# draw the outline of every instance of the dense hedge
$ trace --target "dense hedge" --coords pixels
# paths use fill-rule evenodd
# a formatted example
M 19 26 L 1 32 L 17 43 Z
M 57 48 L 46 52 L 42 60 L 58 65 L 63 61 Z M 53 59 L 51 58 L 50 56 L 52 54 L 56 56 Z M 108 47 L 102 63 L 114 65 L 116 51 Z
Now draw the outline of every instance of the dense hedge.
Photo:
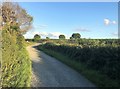
M 62 45 L 58 45 L 50 43 L 47 43 L 38 47 L 42 47 L 46 49 L 61 53 L 64 55 L 66 55 L 70 57 L 70 59 L 72 59 L 78 62 L 80 62 L 86 65 L 87 65 L 87 67 L 95 70 L 106 75 L 110 78 L 116 80 L 120 83 L 120 61 L 118 53 L 120 53 L 120 47 L 118 46 L 96 46 L 90 47 L 88 46 L 84 47 L 74 46 Z
M 2 80 L 2 87 L 26 87 L 30 86 L 31 72 L 31 63 L 27 52 L 24 45 L 24 39 L 22 35 L 17 35 L 19 34 L 15 31 L 13 31 L 11 32 L 6 29 L 3 29 L 2 34 L 2 78 L 1 76 Z

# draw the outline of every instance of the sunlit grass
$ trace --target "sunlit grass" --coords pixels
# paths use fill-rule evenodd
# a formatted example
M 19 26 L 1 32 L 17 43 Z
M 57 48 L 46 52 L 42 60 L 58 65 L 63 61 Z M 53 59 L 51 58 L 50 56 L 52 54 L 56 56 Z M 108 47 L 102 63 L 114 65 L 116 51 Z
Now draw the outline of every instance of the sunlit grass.
M 1 77 L 2 81 L 2 87 L 30 87 L 31 75 L 31 62 L 30 60 L 24 44 L 24 38 L 23 41 L 19 40 L 20 39 L 22 38 L 17 38 L 16 34 L 14 31 L 11 35 L 7 30 L 3 30 L 2 34 L 3 38 L 2 47 L 2 79 Z M 17 44 L 18 43 L 20 44 Z

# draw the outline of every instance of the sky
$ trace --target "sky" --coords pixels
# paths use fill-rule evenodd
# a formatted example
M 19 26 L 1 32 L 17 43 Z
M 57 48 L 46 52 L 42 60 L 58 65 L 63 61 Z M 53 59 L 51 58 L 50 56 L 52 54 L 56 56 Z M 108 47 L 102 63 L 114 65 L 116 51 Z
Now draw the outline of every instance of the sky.
M 81 38 L 94 38 L 94 39 L 98 38 L 102 39 L 103 38 L 118 38 L 118 3 L 116 2 L 19 2 L 19 5 L 23 8 L 32 16 L 33 16 L 34 21 L 33 22 L 33 28 L 27 32 L 24 36 L 26 37 L 24 38 L 33 38 L 35 34 L 38 34 L 43 38 L 49 37 L 54 39 L 58 39 L 59 35 L 63 34 L 64 35 L 68 38 L 74 33 L 79 33 L 81 34 Z

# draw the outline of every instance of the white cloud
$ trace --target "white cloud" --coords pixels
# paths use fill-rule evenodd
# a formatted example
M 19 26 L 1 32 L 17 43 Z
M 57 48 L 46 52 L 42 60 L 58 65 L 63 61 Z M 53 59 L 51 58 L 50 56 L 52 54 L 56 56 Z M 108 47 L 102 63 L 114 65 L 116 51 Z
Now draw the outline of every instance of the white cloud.
M 115 21 L 111 21 L 111 20 L 106 18 L 105 20 L 104 18 L 104 23 L 105 25 L 109 25 L 113 24 L 113 25 L 118 23 Z
M 48 25 L 44 24 L 43 24 L 38 27 L 43 28 L 48 27 Z
M 84 32 L 89 32 L 91 31 L 84 28 L 78 28 L 73 31 Z
M 39 34 L 44 37 L 48 37 L 46 36 L 51 37 L 57 37 L 61 34 L 63 33 L 57 32 L 40 32 Z
M 38 34 L 40 33 L 36 31 L 31 33 L 34 34 L 32 35 Z
M 48 25 L 44 24 L 40 24 L 42 25 L 37 25 L 33 26 L 33 29 L 40 29 L 40 30 L 44 29 L 48 27 Z
M 117 24 L 117 22 L 116 21 L 112 21 L 112 24 Z
M 47 37 L 45 36 L 48 36 L 48 33 L 46 32 L 39 32 L 39 35 Z
M 114 35 L 112 36 L 118 36 L 118 32 L 114 32 L 110 34 Z
M 50 36 L 57 37 L 63 33 L 57 32 L 52 32 L 48 34 Z
M 38 31 L 32 33 L 33 35 L 38 34 L 44 38 L 47 37 L 54 38 L 58 38 L 60 34 L 61 35 L 62 34 L 66 36 L 66 35 L 60 32 L 36 32 Z
M 105 25 L 109 25 L 110 24 L 110 20 L 108 19 L 104 19 L 104 23 Z

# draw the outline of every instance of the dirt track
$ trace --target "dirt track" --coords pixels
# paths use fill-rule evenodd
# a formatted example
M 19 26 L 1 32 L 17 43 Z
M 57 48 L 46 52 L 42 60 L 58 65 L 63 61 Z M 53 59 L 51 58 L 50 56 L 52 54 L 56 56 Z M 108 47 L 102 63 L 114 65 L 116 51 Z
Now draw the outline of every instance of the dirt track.
M 81 75 L 74 70 L 64 64 L 60 62 L 54 58 L 49 56 L 42 52 L 37 50 L 35 47 L 36 46 L 39 44 L 35 44 L 37 45 L 29 46 L 28 45 L 27 49 L 29 53 L 30 57 L 32 61 L 32 77 L 31 86 L 34 87 L 94 87 L 94 84 L 93 84 Z

